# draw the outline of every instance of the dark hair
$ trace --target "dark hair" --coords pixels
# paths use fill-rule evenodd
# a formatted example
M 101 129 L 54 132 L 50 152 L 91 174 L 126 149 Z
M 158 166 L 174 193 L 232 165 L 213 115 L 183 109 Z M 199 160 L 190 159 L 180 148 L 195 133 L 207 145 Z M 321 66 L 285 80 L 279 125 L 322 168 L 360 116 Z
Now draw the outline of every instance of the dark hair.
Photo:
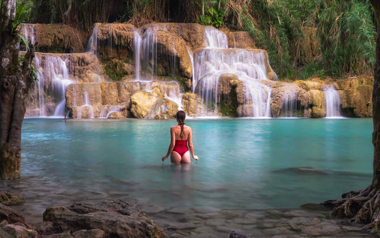
M 177 119 L 179 124 L 181 127 L 181 132 L 180 137 L 182 138 L 184 126 L 185 123 L 184 122 L 186 118 L 186 113 L 184 111 L 180 110 L 181 111 L 178 111 L 176 115 L 176 119 Z

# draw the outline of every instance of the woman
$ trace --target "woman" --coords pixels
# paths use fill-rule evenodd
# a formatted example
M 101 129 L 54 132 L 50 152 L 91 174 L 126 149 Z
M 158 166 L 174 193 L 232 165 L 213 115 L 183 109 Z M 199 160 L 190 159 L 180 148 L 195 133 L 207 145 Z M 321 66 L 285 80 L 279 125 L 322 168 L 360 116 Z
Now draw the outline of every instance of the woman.
M 171 154 L 171 163 L 176 164 L 186 163 L 190 163 L 191 161 L 190 157 L 190 153 L 195 160 L 199 160 L 198 156 L 194 155 L 194 149 L 192 141 L 192 131 L 191 127 L 185 125 L 186 113 L 183 111 L 177 111 L 176 118 L 179 125 L 171 127 L 170 131 L 171 135 L 171 142 L 168 151 L 166 155 L 162 157 L 162 161 L 166 160 Z M 190 149 L 189 153 L 188 145 Z

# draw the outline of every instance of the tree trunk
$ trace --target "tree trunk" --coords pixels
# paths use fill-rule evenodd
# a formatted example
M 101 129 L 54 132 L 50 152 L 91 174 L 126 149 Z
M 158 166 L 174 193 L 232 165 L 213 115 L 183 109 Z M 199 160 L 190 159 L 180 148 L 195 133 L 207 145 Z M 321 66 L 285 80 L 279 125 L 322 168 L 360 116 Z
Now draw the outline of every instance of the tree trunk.
M 0 13 L 0 179 L 14 179 L 20 177 L 21 151 L 21 129 L 23 120 L 25 113 L 25 99 L 30 87 L 32 83 L 30 63 L 31 65 L 34 55 L 34 46 L 31 46 L 29 51 L 25 54 L 23 64 L 19 57 L 20 39 L 15 29 L 12 33 L 11 25 L 15 16 L 16 8 L 16 0 L 3 0 Z
M 334 200 L 330 200 L 323 203 L 326 206 L 333 208 L 332 216 L 339 218 L 351 218 L 354 222 L 368 224 L 365 228 L 375 228 L 377 231 L 377 227 L 380 222 L 380 36 L 380 0 L 370 0 L 375 10 L 377 26 L 377 31 L 376 62 L 374 68 L 374 75 L 373 104 L 373 118 L 374 130 L 372 140 L 374 147 L 373 176 L 372 183 L 366 188 L 362 190 L 349 192 L 342 195 L 342 199 Z

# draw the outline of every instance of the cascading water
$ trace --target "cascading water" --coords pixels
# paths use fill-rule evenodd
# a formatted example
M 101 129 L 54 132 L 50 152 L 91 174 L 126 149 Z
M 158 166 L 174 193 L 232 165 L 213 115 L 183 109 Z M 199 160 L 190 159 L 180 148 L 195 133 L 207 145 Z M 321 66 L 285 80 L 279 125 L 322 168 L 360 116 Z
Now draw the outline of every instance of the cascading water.
M 328 118 L 341 117 L 340 110 L 340 102 L 339 93 L 335 90 L 334 86 L 330 85 L 332 86 L 326 86 L 323 91 L 324 91 L 326 104 L 326 117 Z
M 208 45 L 205 47 L 209 48 L 222 49 L 227 49 L 228 47 L 228 43 L 227 36 L 222 32 L 212 27 L 206 27 L 205 30 L 204 34 L 206 43 Z
M 297 115 L 297 94 L 295 90 L 288 90 L 284 92 L 282 107 L 280 113 L 281 116 L 286 117 L 296 117 Z
M 270 117 L 270 104 L 271 88 L 257 81 L 259 79 L 267 79 L 266 72 L 266 66 L 267 62 L 264 53 L 261 51 L 238 49 L 227 49 L 227 42 L 225 34 L 213 28 L 206 28 L 205 33 L 205 37 L 209 46 L 204 49 L 197 51 L 194 58 L 194 63 L 193 86 L 197 92 L 203 99 L 209 109 L 207 114 L 217 115 L 218 111 L 218 93 L 219 77 L 223 74 L 235 74 L 244 84 L 246 88 L 245 101 L 252 105 L 252 111 L 248 110 L 243 112 L 243 116 L 264 117 Z
M 142 39 L 140 34 L 138 31 L 134 31 L 134 36 L 133 40 L 134 48 L 134 53 L 135 71 L 135 78 L 136 80 L 140 80 L 140 74 L 141 68 L 140 64 L 141 60 L 141 51 L 140 53 L 141 47 L 141 43 Z
M 59 56 L 51 55 L 46 55 L 36 54 L 34 63 L 34 67 L 38 70 L 37 76 L 38 80 L 35 84 L 35 107 L 39 112 L 39 116 L 43 117 L 48 115 L 48 112 L 46 110 L 46 104 L 50 101 L 51 106 L 51 97 L 47 96 L 48 95 L 52 96 L 54 100 L 59 102 L 54 109 L 54 113 L 51 114 L 56 117 L 63 117 L 65 112 L 65 93 L 66 89 L 69 84 L 73 83 L 69 76 L 69 71 L 67 66 L 68 58 L 63 59 Z M 42 65 L 42 61 L 44 62 Z
M 35 38 L 37 34 L 37 32 L 35 32 L 35 25 L 33 24 L 24 24 L 26 23 L 22 24 L 22 33 L 27 43 L 35 44 Z
M 82 118 L 83 113 L 83 109 L 87 109 L 88 114 L 89 113 L 88 117 L 90 118 L 94 118 L 94 112 L 93 108 L 90 104 L 90 102 L 89 97 L 87 92 L 84 92 L 84 98 L 85 104 L 79 107 L 78 113 L 78 117 L 79 119 Z
M 98 33 L 98 28 L 96 25 L 93 29 L 92 35 L 91 36 L 88 42 L 87 47 L 87 52 L 94 53 L 98 52 L 97 51 L 98 39 L 97 35 Z

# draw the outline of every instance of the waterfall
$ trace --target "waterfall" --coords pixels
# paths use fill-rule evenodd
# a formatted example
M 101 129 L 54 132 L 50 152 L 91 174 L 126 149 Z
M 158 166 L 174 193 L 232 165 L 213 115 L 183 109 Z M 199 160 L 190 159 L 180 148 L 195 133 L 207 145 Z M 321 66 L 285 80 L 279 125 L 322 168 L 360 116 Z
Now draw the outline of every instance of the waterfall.
M 87 52 L 94 53 L 98 52 L 97 51 L 98 40 L 97 36 L 98 32 L 98 28 L 96 25 L 93 29 L 92 35 L 91 36 L 88 42 L 87 47 Z
M 138 31 L 134 31 L 134 36 L 133 40 L 134 48 L 134 52 L 135 70 L 135 78 L 136 80 L 140 80 L 140 75 L 141 67 L 140 65 L 141 57 L 140 53 L 141 55 L 140 49 L 141 51 L 141 36 Z
M 37 75 L 38 81 L 34 84 L 35 105 L 35 109 L 39 112 L 39 116 L 43 117 L 48 115 L 46 104 L 53 105 L 55 103 L 51 100 L 56 100 L 57 104 L 54 109 L 54 113 L 51 114 L 56 117 L 59 116 L 64 116 L 65 108 L 65 93 L 66 89 L 69 84 L 73 83 L 69 76 L 69 71 L 67 65 L 69 58 L 62 59 L 60 56 L 44 54 L 36 54 L 34 61 L 34 66 L 38 71 Z
M 228 42 L 226 34 L 212 27 L 206 27 L 205 30 L 204 34 L 207 46 L 205 47 L 209 48 L 224 49 L 228 48 Z
M 326 117 L 329 118 L 337 117 L 341 117 L 340 110 L 340 102 L 339 93 L 335 90 L 334 86 L 330 85 L 332 86 L 325 86 L 323 92 L 324 90 L 326 105 Z
M 264 52 L 240 49 L 214 49 L 206 48 L 196 52 L 194 59 L 194 63 L 193 86 L 195 90 L 203 99 L 208 108 L 211 108 L 210 114 L 217 115 L 218 111 L 218 91 L 219 77 L 223 74 L 235 74 L 243 83 L 247 89 L 245 95 L 245 102 L 252 105 L 252 113 L 248 110 L 242 113 L 244 116 L 263 117 L 270 117 L 270 102 L 271 88 L 257 81 L 259 79 L 267 79 L 266 74 L 266 61 Z M 220 37 L 220 34 L 214 34 L 215 36 Z
M 189 55 L 191 61 L 192 69 L 192 78 L 193 82 L 192 85 L 192 93 L 196 92 L 195 91 L 194 74 L 195 76 L 194 65 L 193 52 L 191 50 L 187 45 L 187 51 Z
M 37 35 L 35 31 L 35 25 L 33 24 L 24 24 L 26 23 L 22 24 L 22 33 L 27 43 L 35 44 L 35 36 Z
M 85 108 L 90 111 L 89 118 L 94 118 L 94 112 L 93 108 L 90 104 L 90 102 L 89 97 L 87 92 L 84 92 L 84 98 L 85 104 L 83 104 L 83 105 L 79 107 L 78 114 L 77 118 L 82 118 L 83 113 L 83 109 Z
M 281 116 L 286 117 L 296 117 L 297 115 L 297 94 L 295 90 L 288 90 L 284 92 L 284 94 L 282 106 L 280 113 Z
M 35 84 L 35 90 L 36 100 L 35 98 L 36 105 L 36 109 L 39 109 L 39 116 L 43 117 L 46 116 L 45 107 L 45 103 L 44 96 L 45 98 L 44 91 L 44 78 L 42 72 L 41 64 L 41 60 L 39 56 L 36 53 L 35 58 L 35 68 L 38 70 L 37 75 L 38 80 Z M 37 96 L 38 98 L 38 106 L 37 103 Z

